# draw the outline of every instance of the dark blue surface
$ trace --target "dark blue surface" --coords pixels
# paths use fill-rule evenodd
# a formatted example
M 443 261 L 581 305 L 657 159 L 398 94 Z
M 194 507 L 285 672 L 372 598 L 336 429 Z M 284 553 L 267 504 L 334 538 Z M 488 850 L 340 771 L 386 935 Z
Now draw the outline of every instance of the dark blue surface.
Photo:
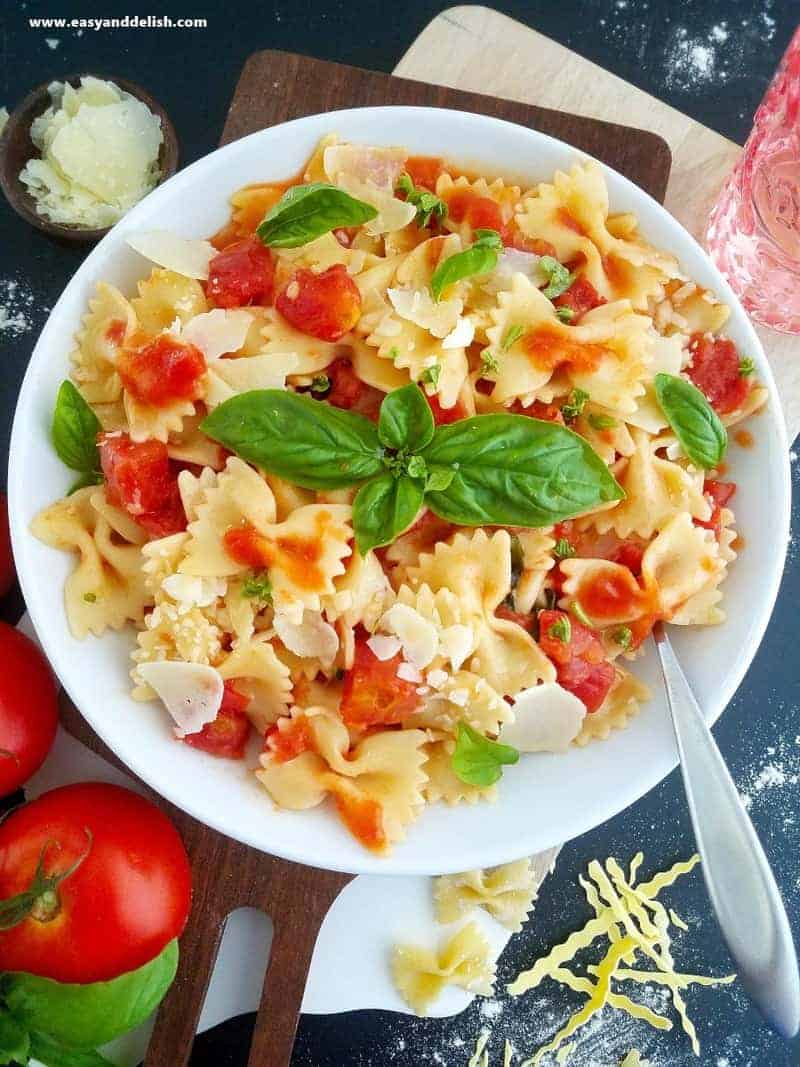
M 169 109 L 182 142 L 184 164 L 204 154 L 217 143 L 233 88 L 246 55 L 259 48 L 280 48 L 389 71 L 425 24 L 446 5 L 428 0 L 388 6 L 365 0 L 321 4 L 177 3 L 159 7 L 159 13 L 209 18 L 206 30 L 112 31 L 31 30 L 26 20 L 32 16 L 132 15 L 139 5 L 35 3 L 8 5 L 0 18 L 2 61 L 0 102 L 12 107 L 34 84 L 84 68 L 124 76 L 143 84 Z M 736 140 L 745 138 L 752 113 L 798 17 L 796 0 L 728 0 L 724 2 L 642 0 L 543 1 L 496 5 Z M 796 612 L 800 591 L 800 562 L 791 547 L 781 595 L 764 643 L 739 692 L 715 731 L 742 791 L 752 798 L 751 812 L 775 866 L 794 923 L 800 902 L 800 783 L 800 722 Z M 491 1025 L 495 1062 L 502 1062 L 502 1041 L 507 1036 L 526 1054 L 555 1030 L 569 1002 L 548 985 L 514 1003 L 503 997 L 488 1019 L 477 1004 L 455 1020 L 423 1021 L 376 1012 L 303 1019 L 294 1058 L 297 1067 L 466 1065 L 476 1032 Z M 659 869 L 694 850 L 679 780 L 674 774 L 635 807 L 565 848 L 527 929 L 513 940 L 501 962 L 499 988 L 558 938 L 586 919 L 575 878 L 591 858 L 614 854 L 626 862 L 639 847 L 646 852 L 648 870 Z M 56 245 L 21 222 L 0 203 L 0 305 L 6 302 L 8 281 L 17 281 L 31 297 L 30 328 L 15 336 L 0 330 L 0 453 L 6 454 L 14 401 L 35 338 L 48 309 L 82 259 L 83 250 Z M 687 996 L 704 1049 L 699 1062 L 710 1067 L 787 1067 L 800 1063 L 800 1050 L 773 1038 L 734 988 L 694 990 Z M 679 1029 L 664 1035 L 608 1014 L 599 1044 L 575 1055 L 575 1067 L 612 1067 L 631 1047 L 640 1047 L 660 1067 L 695 1062 Z M 677 944 L 676 955 L 683 970 L 722 974 L 729 968 L 696 873 L 673 890 L 669 900 L 693 927 Z M 200 1038 L 192 1067 L 239 1067 L 244 1064 L 252 1019 L 244 1016 Z M 12 594 L 0 612 L 7 619 L 17 618 L 21 602 Z M 795 507 L 794 536 L 800 535 L 800 511 Z M 795 490 L 800 475 L 794 463 Z M 53 50 L 46 38 L 59 39 Z

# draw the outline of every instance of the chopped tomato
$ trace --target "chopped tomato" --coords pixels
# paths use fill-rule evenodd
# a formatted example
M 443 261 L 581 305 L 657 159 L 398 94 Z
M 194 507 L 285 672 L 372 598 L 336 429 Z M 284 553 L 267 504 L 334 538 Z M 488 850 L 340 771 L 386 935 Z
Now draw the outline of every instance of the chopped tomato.
M 405 163 L 405 170 L 416 187 L 423 187 L 435 193 L 437 180 L 444 171 L 443 162 L 441 158 L 429 156 L 409 156 Z
M 504 221 L 500 205 L 490 198 L 477 196 L 471 189 L 458 190 L 450 196 L 447 201 L 449 218 L 456 223 L 466 222 L 473 230 L 480 229 L 491 229 L 500 233 L 504 227 Z
M 609 554 L 608 559 L 628 568 L 633 575 L 637 576 L 641 574 L 642 559 L 647 545 L 634 540 L 625 540 Z
M 101 434 L 98 442 L 102 469 L 106 480 L 106 492 L 109 503 L 122 508 L 155 539 L 186 529 L 187 522 L 177 483 L 177 469 L 170 461 L 165 443 L 153 440 L 134 443 L 126 433 L 113 434 Z
M 577 278 L 565 292 L 553 300 L 553 304 L 557 307 L 569 308 L 573 312 L 572 323 L 576 323 L 584 313 L 606 303 L 606 299 L 600 295 L 591 283 L 584 276 Z
M 597 711 L 605 699 L 614 681 L 615 673 L 613 665 L 606 660 L 603 646 L 597 635 L 589 628 L 563 612 L 546 610 L 539 613 L 539 645 L 555 665 L 558 683 L 584 703 L 589 713 Z M 550 632 L 561 619 L 569 624 L 569 640 L 564 642 Z
M 556 247 L 551 243 L 541 238 L 525 236 L 515 225 L 511 224 L 505 228 L 503 235 L 504 244 L 511 248 L 541 256 L 549 256 L 556 258 Z
M 345 674 L 340 713 L 344 721 L 350 725 L 364 726 L 401 723 L 420 708 L 421 702 L 416 683 L 398 677 L 397 671 L 403 660 L 400 652 L 386 660 L 379 660 L 367 643 L 367 639 L 362 633 L 356 640 L 353 666 Z
M 467 412 L 459 400 L 451 408 L 443 408 L 439 400 L 438 394 L 426 395 L 427 400 L 433 414 L 436 425 L 443 425 L 452 423 L 467 416 Z
M 495 617 L 515 623 L 520 626 L 530 634 L 536 617 L 533 613 L 527 613 L 517 612 L 504 604 L 500 604 L 495 611 Z
M 693 334 L 690 343 L 691 365 L 686 368 L 686 372 L 693 383 L 706 397 L 717 412 L 723 414 L 733 411 L 742 406 L 750 389 L 750 380 L 741 374 L 739 356 L 734 342 L 725 338 L 711 338 L 701 334 Z
M 629 648 L 631 651 L 637 649 L 650 635 L 656 622 L 662 617 L 659 614 L 656 613 L 643 616 L 629 623 L 628 627 L 631 631 L 632 638 Z
M 557 540 L 566 540 L 574 549 L 577 545 L 581 534 L 576 530 L 574 520 L 565 520 L 556 524 L 553 531 L 553 537 Z
M 365 847 L 378 851 L 385 849 L 387 842 L 383 819 L 383 806 L 372 797 L 359 793 L 356 788 L 340 780 L 340 784 L 334 793 L 334 799 L 339 816 L 348 829 Z
M 118 319 L 113 319 L 109 324 L 105 332 L 105 338 L 115 347 L 119 347 L 125 337 L 127 329 L 127 325 L 125 321 Z
M 704 492 L 711 506 L 711 514 L 708 520 L 695 519 L 694 524 L 713 531 L 718 541 L 722 531 L 722 510 L 736 491 L 736 483 L 718 481 L 707 479 L 704 484 Z
M 201 394 L 200 380 L 206 372 L 206 363 L 203 354 L 193 345 L 184 343 L 168 334 L 163 334 L 135 349 L 122 349 L 117 360 L 117 369 L 125 389 L 140 402 L 158 407 L 168 406 L 176 401 L 198 399 Z
M 532 404 L 526 407 L 517 399 L 507 410 L 512 414 L 519 414 L 547 421 L 557 422 L 564 425 L 565 421 L 561 410 L 559 406 L 554 404 L 547 404 L 539 400 L 535 400 Z
M 182 738 L 186 744 L 216 756 L 233 759 L 243 759 L 251 727 L 246 711 L 250 700 L 234 688 L 232 681 L 226 680 L 224 684 L 223 700 L 215 720 L 203 726 L 202 730 Z
M 361 297 L 357 286 L 342 264 L 337 264 L 318 274 L 304 268 L 298 270 L 276 299 L 276 307 L 292 326 L 302 332 L 329 342 L 337 341 L 355 326 L 361 314 Z
M 294 759 L 313 746 L 313 738 L 306 715 L 302 715 L 292 719 L 284 718 L 269 729 L 265 737 L 264 751 L 271 753 L 276 762 L 283 763 Z
M 253 236 L 233 243 L 213 257 L 209 265 L 209 276 L 206 295 L 220 308 L 232 308 L 253 305 L 267 306 L 272 304 L 274 291 L 275 263 L 272 253 L 257 237 Z
M 324 372 L 331 381 L 331 388 L 326 398 L 327 402 L 334 406 L 345 409 L 353 408 L 366 391 L 367 387 L 358 377 L 352 367 L 350 360 L 342 358 L 335 360 Z

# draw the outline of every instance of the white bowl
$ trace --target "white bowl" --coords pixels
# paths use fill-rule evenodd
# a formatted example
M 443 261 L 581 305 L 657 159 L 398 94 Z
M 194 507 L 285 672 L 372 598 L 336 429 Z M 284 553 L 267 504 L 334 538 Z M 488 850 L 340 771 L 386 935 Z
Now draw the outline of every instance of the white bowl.
M 62 585 L 74 560 L 38 542 L 27 530 L 34 515 L 64 493 L 71 478 L 51 447 L 48 430 L 58 385 L 68 373 L 71 341 L 97 281 L 105 279 L 129 292 L 146 264 L 124 244 L 126 233 L 164 227 L 191 237 L 211 234 L 227 220 L 229 195 L 246 183 L 283 178 L 298 171 L 321 136 L 332 131 L 357 142 L 406 145 L 418 154 L 434 154 L 532 181 L 545 180 L 580 157 L 575 149 L 540 133 L 484 116 L 426 108 L 398 107 L 359 109 L 308 117 L 251 135 L 208 155 L 160 186 L 118 224 L 87 258 L 56 304 L 35 348 L 19 397 L 11 440 L 9 486 L 10 516 L 15 555 L 25 600 L 42 643 L 65 689 L 99 735 L 133 771 L 173 803 L 226 834 L 265 851 L 314 866 L 357 872 L 424 874 L 458 871 L 500 863 L 562 843 L 596 826 L 644 795 L 675 766 L 676 756 L 667 709 L 651 651 L 634 668 L 656 695 L 630 727 L 605 741 L 561 756 L 527 756 L 505 773 L 496 805 L 427 807 L 404 841 L 386 858 L 373 857 L 350 836 L 326 806 L 304 813 L 278 812 L 245 766 L 214 758 L 174 741 L 163 708 L 132 701 L 129 695 L 130 632 L 77 642 L 70 634 L 62 605 Z M 754 448 L 730 448 L 731 477 L 737 481 L 736 511 L 745 546 L 724 587 L 728 620 L 720 627 L 671 630 L 676 649 L 709 721 L 714 721 L 732 697 L 753 658 L 770 616 L 780 581 L 789 529 L 789 474 L 788 447 L 776 387 L 756 334 L 729 287 L 698 245 L 659 204 L 619 174 L 604 167 L 613 211 L 634 211 L 648 240 L 676 254 L 688 274 L 732 306 L 727 331 L 742 351 L 753 358 L 770 394 L 769 411 L 753 420 Z

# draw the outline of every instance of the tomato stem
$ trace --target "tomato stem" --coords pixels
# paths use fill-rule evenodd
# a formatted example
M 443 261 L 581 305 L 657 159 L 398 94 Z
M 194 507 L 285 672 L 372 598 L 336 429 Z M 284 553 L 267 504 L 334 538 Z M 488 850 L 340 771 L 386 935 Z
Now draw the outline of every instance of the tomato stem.
M 47 851 L 53 845 L 60 850 L 61 845 L 54 841 L 47 841 L 42 847 L 32 881 L 28 888 L 15 896 L 0 901 L 0 931 L 9 930 L 29 918 L 44 923 L 49 922 L 57 917 L 61 909 L 61 902 L 58 890 L 59 885 L 68 878 L 80 867 L 91 851 L 93 836 L 88 827 L 83 827 L 87 840 L 87 846 L 74 862 L 64 871 L 45 875 L 44 869 Z

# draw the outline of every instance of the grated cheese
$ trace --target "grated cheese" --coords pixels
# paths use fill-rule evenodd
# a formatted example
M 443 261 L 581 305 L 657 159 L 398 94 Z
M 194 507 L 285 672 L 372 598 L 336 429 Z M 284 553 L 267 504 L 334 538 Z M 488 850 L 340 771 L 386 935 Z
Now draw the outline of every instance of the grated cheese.
M 27 162 L 20 175 L 36 204 L 36 212 L 56 223 L 87 228 L 102 228 L 112 226 L 135 204 L 154 188 L 159 179 L 158 156 L 163 140 L 160 121 L 143 102 L 118 88 L 114 83 L 86 76 L 77 90 L 67 83 L 50 84 L 51 106 L 31 124 L 31 139 L 42 155 Z

